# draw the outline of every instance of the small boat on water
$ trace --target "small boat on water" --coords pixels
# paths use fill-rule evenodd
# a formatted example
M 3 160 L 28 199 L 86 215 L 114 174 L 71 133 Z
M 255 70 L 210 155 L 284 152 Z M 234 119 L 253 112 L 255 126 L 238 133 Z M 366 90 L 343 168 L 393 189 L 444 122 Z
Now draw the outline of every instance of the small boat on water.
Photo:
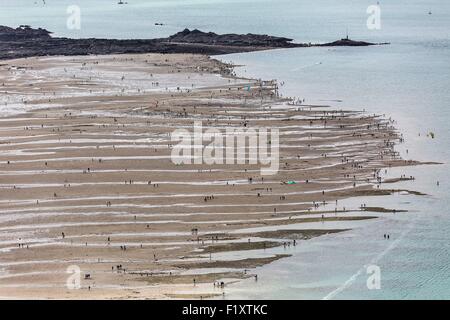
M 127 4 L 127 2 L 124 2 L 121 0 L 117 3 L 120 4 Z

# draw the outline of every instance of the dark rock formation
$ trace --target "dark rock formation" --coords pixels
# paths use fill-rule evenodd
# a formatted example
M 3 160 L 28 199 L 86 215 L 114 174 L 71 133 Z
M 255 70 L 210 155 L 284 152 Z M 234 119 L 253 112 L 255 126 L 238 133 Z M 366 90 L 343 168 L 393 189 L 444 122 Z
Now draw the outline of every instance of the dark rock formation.
M 15 29 L 5 26 L 0 26 L 0 41 L 12 41 L 35 40 L 45 40 L 50 39 L 50 32 L 44 29 L 38 28 L 39 29 L 34 29 L 27 25 L 23 25 Z
M 292 39 L 281 37 L 277 37 L 265 35 L 252 34 L 250 33 L 245 35 L 233 34 L 225 34 L 219 35 L 215 33 L 211 32 L 206 33 L 196 29 L 191 31 L 188 28 L 178 33 L 169 37 L 167 41 L 174 43 L 184 43 L 212 45 L 231 46 L 243 47 L 248 46 L 275 48 L 283 48 L 304 46 L 305 45 L 291 43 Z
M 279 48 L 287 48 L 317 46 L 362 46 L 373 45 L 372 43 L 362 42 L 345 39 L 326 44 L 303 44 L 291 43 L 292 39 L 264 35 L 248 34 L 244 35 L 234 34 L 226 34 L 220 35 L 211 32 L 207 33 L 197 30 L 186 29 L 168 38 L 125 40 L 87 38 L 89 39 L 74 39 L 58 37 L 52 37 L 50 32 L 44 29 L 34 29 L 28 26 L 21 26 L 15 29 L 8 27 L 0 26 L 0 59 L 9 59 L 36 56 L 59 55 L 119 54 L 124 53 L 195 53 L 213 55 L 246 52 Z
M 376 45 L 389 44 L 387 43 L 373 43 L 362 41 L 358 41 L 352 40 L 348 38 L 344 38 L 333 42 L 322 44 L 316 45 L 319 46 L 367 46 Z

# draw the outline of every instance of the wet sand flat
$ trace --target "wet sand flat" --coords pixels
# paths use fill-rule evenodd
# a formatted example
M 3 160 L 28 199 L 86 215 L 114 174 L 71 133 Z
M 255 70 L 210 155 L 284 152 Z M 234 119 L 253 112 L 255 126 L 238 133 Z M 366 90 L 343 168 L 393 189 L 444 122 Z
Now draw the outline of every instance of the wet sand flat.
M 276 82 L 233 77 L 231 66 L 201 55 L 177 54 L 141 54 L 133 55 L 33 58 L 5 61 L 0 67 L 0 171 L 0 297 L 90 299 L 205 297 L 223 293 L 211 283 L 220 279 L 230 281 L 249 276 L 246 269 L 289 257 L 284 255 L 241 261 L 219 260 L 220 253 L 235 250 L 261 250 L 302 241 L 329 233 L 323 230 L 278 232 L 277 226 L 316 222 L 319 230 L 325 221 L 347 221 L 374 218 L 367 211 L 351 216 L 344 212 L 320 212 L 321 205 L 358 195 L 384 195 L 394 191 L 379 187 L 378 171 L 384 167 L 414 165 L 399 158 L 393 147 L 400 137 L 390 120 L 361 112 L 295 102 L 279 96 Z M 172 142 L 170 136 L 173 131 L 181 128 L 192 130 L 194 121 L 201 121 L 204 128 L 278 128 L 280 135 L 280 167 L 275 175 L 261 176 L 260 164 L 174 164 L 171 160 Z M 79 266 L 82 287 L 74 291 L 66 287 L 69 266 Z M 230 271 L 200 276 L 182 274 L 187 269 L 205 267 L 227 267 Z M 238 232 L 253 228 L 268 227 L 268 232 Z

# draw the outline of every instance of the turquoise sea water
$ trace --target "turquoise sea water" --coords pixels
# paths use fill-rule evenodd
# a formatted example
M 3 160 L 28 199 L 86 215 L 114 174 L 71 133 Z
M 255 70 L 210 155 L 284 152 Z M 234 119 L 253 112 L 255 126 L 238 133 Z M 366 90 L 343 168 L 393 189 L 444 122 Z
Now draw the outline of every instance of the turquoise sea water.
M 409 213 L 381 214 L 381 218 L 356 224 L 352 231 L 314 239 L 287 250 L 294 256 L 258 269 L 259 281 L 245 281 L 227 288 L 228 298 L 319 299 L 323 298 L 362 299 L 409 299 L 450 299 L 450 168 L 448 164 L 450 145 L 450 2 L 445 0 L 411 0 L 381 1 L 381 30 L 368 30 L 366 8 L 377 1 L 355 0 L 280 0 L 202 0 L 128 1 L 128 5 L 117 5 L 117 1 L 101 0 L 46 0 L 45 6 L 38 0 L 0 1 L 0 25 L 17 26 L 21 24 L 44 27 L 55 32 L 56 36 L 83 37 L 147 38 L 170 35 L 186 27 L 218 32 L 261 33 L 290 37 L 301 42 L 327 42 L 343 37 L 348 29 L 351 38 L 377 42 L 392 42 L 389 46 L 354 48 L 303 48 L 221 56 L 220 59 L 244 65 L 236 70 L 242 75 L 267 79 L 275 78 L 285 82 L 282 94 L 305 98 L 307 102 L 326 104 L 339 108 L 360 109 L 394 118 L 407 143 L 398 148 L 405 158 L 444 162 L 440 165 L 391 170 L 387 174 L 396 177 L 403 174 L 416 176 L 415 182 L 398 182 L 397 187 L 425 192 L 429 196 L 397 195 L 381 198 L 349 199 L 338 206 L 357 207 L 363 203 L 391 208 L 408 209 Z M 377 264 L 381 271 L 381 290 L 368 290 L 366 285 L 367 275 L 364 265 Z M 69 30 L 66 26 L 66 7 L 75 4 L 81 7 L 81 30 Z M 392 234 L 392 242 L 383 239 L 384 232 Z M 435 133 L 435 139 L 426 136 L 430 131 Z M 154 22 L 163 22 L 165 26 L 155 26 Z

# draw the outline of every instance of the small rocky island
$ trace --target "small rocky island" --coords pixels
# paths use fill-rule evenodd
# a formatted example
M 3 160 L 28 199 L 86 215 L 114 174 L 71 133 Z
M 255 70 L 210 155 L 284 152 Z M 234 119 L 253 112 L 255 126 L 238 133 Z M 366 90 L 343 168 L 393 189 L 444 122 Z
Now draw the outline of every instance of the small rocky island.
M 62 55 L 114 54 L 127 53 L 194 53 L 214 55 L 255 51 L 282 48 L 308 47 L 315 46 L 368 46 L 377 44 L 360 41 L 354 41 L 347 38 L 330 43 L 318 44 L 293 43 L 289 38 L 255 34 L 219 34 L 186 29 L 166 38 L 150 39 L 131 39 L 127 40 L 91 38 L 75 39 L 60 37 L 52 37 L 51 32 L 41 28 L 33 28 L 29 26 L 22 26 L 15 28 L 0 25 L 0 59 L 9 59 L 35 56 Z
M 321 44 L 314 45 L 317 46 L 326 46 L 330 47 L 335 46 L 364 46 L 381 45 L 385 45 L 390 43 L 384 42 L 386 43 L 373 43 L 362 41 L 357 41 L 349 39 L 348 36 L 347 37 L 333 42 Z

